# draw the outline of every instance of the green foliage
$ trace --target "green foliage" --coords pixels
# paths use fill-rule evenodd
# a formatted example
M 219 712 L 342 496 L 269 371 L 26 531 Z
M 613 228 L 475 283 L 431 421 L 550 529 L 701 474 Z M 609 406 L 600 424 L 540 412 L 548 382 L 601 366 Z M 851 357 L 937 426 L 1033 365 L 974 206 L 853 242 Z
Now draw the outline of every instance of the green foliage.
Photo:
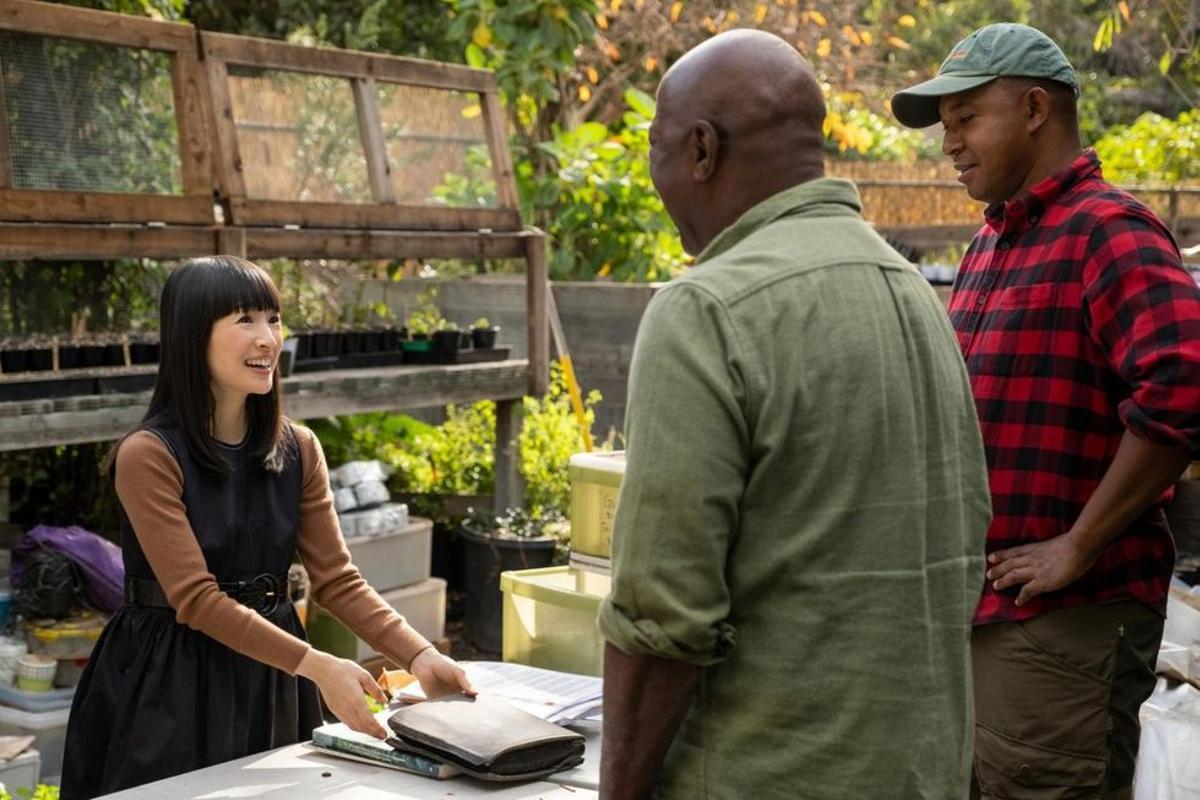
M 593 16 L 597 12 L 596 0 L 446 0 L 454 17 L 446 34 L 450 40 L 465 43 L 465 54 L 468 65 L 495 69 L 498 84 L 511 102 L 525 96 L 536 107 L 561 101 L 560 77 L 574 66 L 576 48 L 596 34 Z
M 535 516 L 544 516 L 556 510 L 563 511 L 568 508 L 570 499 L 569 458 L 582 450 L 582 432 L 580 424 L 572 409 L 561 367 L 555 361 L 548 393 L 541 399 L 526 397 L 523 402 L 524 420 L 519 439 L 520 472 L 525 482 L 526 503 Z M 590 431 L 595 419 L 594 407 L 602 400 L 599 391 L 593 389 L 584 400 L 586 425 Z
M 34 790 L 27 787 L 18 788 L 13 792 L 9 792 L 4 786 L 0 784 L 0 800 L 58 800 L 60 796 L 60 787 L 46 784 L 39 784 Z
M 396 469 L 397 481 L 409 492 L 460 495 L 491 494 L 494 481 L 495 407 L 494 401 L 481 401 L 465 407 L 451 405 L 446 408 L 447 419 L 441 426 L 417 428 L 412 436 L 397 443 L 383 446 L 380 457 Z
M 519 184 L 524 201 L 533 207 L 533 214 L 546 217 L 544 224 L 551 240 L 550 278 L 561 281 L 609 277 L 618 280 L 664 280 L 681 271 L 686 260 L 676 233 L 650 178 L 648 127 L 654 112 L 654 100 L 636 89 L 628 89 L 625 96 L 628 109 L 614 132 L 599 123 L 589 122 L 567 131 L 556 130 L 552 141 L 539 144 L 538 149 L 549 157 L 555 170 L 539 177 L 528 162 L 518 165 Z
M 826 150 L 848 160 L 887 161 L 910 161 L 920 158 L 932 158 L 940 155 L 940 144 L 919 132 L 902 127 L 892 119 L 873 112 L 863 104 L 861 94 L 854 92 L 830 92 L 826 86 L 827 114 L 824 127 Z
M 480 318 L 476 319 L 472 325 L 473 329 L 479 329 L 486 330 L 491 328 L 491 325 L 489 321 L 485 316 Z
M 321 441 L 328 463 L 335 466 L 353 460 L 380 459 L 394 468 L 391 489 L 417 494 L 489 495 L 494 487 L 495 403 L 482 400 L 468 407 L 448 406 L 446 422 L 434 427 L 402 414 L 374 413 L 312 421 L 310 425 Z M 519 471 L 525 483 L 527 509 L 535 519 L 547 519 L 566 510 L 569 500 L 568 460 L 583 448 L 580 424 L 572 412 L 561 370 L 555 363 L 549 393 L 542 399 L 524 398 L 524 418 L 519 441 Z M 599 391 L 591 391 L 585 401 L 587 426 L 594 424 L 594 407 L 601 399 Z
M 549 535 L 559 540 L 564 546 L 569 540 L 569 525 L 561 514 L 556 512 L 543 515 L 528 512 L 524 509 L 510 507 L 497 512 L 486 509 L 474 509 L 464 524 L 474 531 L 501 539 L 534 539 Z
M 418 305 L 417 309 L 411 313 L 407 321 L 407 327 L 410 335 L 424 335 L 429 336 L 438 331 L 450 329 L 450 324 L 442 316 L 440 310 L 436 304 L 437 290 L 436 285 L 431 285 L 419 294 L 417 299 Z
M 1120 183 L 1176 184 L 1200 179 L 1200 110 L 1184 111 L 1175 121 L 1151 112 L 1144 113 L 1131 125 L 1113 127 L 1094 143 L 1107 179 Z

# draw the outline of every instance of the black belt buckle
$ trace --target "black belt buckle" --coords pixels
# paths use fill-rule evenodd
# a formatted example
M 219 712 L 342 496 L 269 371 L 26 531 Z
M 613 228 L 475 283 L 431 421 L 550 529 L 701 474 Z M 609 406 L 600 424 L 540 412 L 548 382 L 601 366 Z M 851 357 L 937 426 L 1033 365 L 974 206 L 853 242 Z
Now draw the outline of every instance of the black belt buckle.
M 237 593 L 239 602 L 264 616 L 270 616 L 277 610 L 284 596 L 283 588 L 276 577 L 271 574 L 264 573 L 247 582 L 239 582 Z

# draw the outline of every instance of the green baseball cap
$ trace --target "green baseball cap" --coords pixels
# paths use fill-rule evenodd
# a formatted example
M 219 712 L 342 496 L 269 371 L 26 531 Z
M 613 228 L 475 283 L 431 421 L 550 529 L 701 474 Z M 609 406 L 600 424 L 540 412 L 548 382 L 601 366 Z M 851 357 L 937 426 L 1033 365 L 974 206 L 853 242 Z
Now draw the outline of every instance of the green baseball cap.
M 895 94 L 890 102 L 893 114 L 904 126 L 921 129 L 939 121 L 938 105 L 941 97 L 969 90 L 1002 76 L 1039 78 L 1053 80 L 1071 87 L 1078 97 L 1079 87 L 1075 72 L 1061 49 L 1046 35 L 1037 29 L 1017 23 L 997 23 L 980 28 L 956 44 L 942 64 L 936 77 Z

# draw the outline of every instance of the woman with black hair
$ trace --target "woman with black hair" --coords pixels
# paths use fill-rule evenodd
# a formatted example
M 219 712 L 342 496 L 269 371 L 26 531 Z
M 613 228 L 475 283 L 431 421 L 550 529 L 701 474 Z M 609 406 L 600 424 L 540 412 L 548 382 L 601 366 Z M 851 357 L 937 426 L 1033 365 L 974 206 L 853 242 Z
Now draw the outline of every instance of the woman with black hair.
M 127 601 L 106 626 L 77 688 L 67 731 L 61 796 L 66 800 L 92 797 L 306 739 L 322 721 L 316 688 L 334 713 L 354 729 L 383 738 L 387 733 L 368 711 L 363 692 L 386 699 L 369 674 L 355 663 L 310 648 L 287 594 L 287 571 L 297 551 L 311 576 L 313 598 L 395 663 L 409 668 L 429 696 L 472 690 L 461 668 L 437 651 L 369 587 L 351 562 L 336 519 L 324 456 L 314 434 L 283 417 L 277 367 L 282 344 L 280 294 L 264 270 L 240 258 L 217 256 L 189 260 L 167 279 L 160 301 L 160 372 L 147 414 L 112 450 L 104 468 L 112 473 L 121 508 Z

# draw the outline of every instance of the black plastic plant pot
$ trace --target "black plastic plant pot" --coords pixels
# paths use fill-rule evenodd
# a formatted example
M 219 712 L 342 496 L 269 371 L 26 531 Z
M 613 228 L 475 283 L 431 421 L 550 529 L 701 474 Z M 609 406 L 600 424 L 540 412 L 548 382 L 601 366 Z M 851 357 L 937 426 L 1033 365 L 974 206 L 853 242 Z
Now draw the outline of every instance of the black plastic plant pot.
M 393 328 L 386 328 L 379 332 L 379 344 L 381 352 L 394 352 L 400 348 L 400 343 L 401 339 L 400 332 Z
M 124 350 L 122 344 L 117 344 L 109 344 L 104 346 L 103 362 L 104 366 L 125 366 Z
M 493 327 L 489 328 L 475 328 L 471 330 L 471 335 L 474 348 L 479 349 L 491 349 L 495 348 L 499 331 L 499 327 Z
M 465 525 L 460 530 L 464 548 L 466 601 L 465 606 L 465 632 L 467 640 L 476 648 L 498 655 L 502 647 L 502 593 L 499 585 L 500 573 L 505 571 L 531 569 L 549 566 L 555 554 L 556 540 L 552 537 L 505 539 L 493 537 Z
M 35 348 L 27 350 L 27 360 L 26 367 L 28 371 L 50 371 L 53 367 L 52 349 L 47 348 Z
M 363 337 L 362 332 L 353 330 L 340 331 L 340 347 L 338 352 L 342 354 L 357 354 L 363 352 Z
M 59 346 L 59 366 L 60 370 L 67 369 L 75 369 L 82 366 L 82 348 L 75 345 Z
M 104 366 L 106 348 L 102 345 L 86 345 L 80 347 L 80 366 L 86 368 L 92 368 Z
M 293 335 L 297 342 L 295 359 L 298 361 L 303 360 L 307 360 L 312 357 L 311 349 L 312 345 L 312 337 L 310 332 L 306 331 L 296 331 Z
M 0 364 L 3 368 L 4 373 L 15 373 L 28 371 L 28 355 L 29 351 L 23 348 L 7 350 L 0 353 Z
M 444 330 L 434 332 L 432 336 L 432 349 L 437 352 L 444 353 L 456 353 L 460 348 L 461 338 L 459 332 L 455 330 Z
M 155 364 L 158 360 L 158 342 L 132 342 L 130 345 L 130 352 L 131 362 L 136 365 Z M 62 351 L 60 348 L 60 365 L 61 367 Z

